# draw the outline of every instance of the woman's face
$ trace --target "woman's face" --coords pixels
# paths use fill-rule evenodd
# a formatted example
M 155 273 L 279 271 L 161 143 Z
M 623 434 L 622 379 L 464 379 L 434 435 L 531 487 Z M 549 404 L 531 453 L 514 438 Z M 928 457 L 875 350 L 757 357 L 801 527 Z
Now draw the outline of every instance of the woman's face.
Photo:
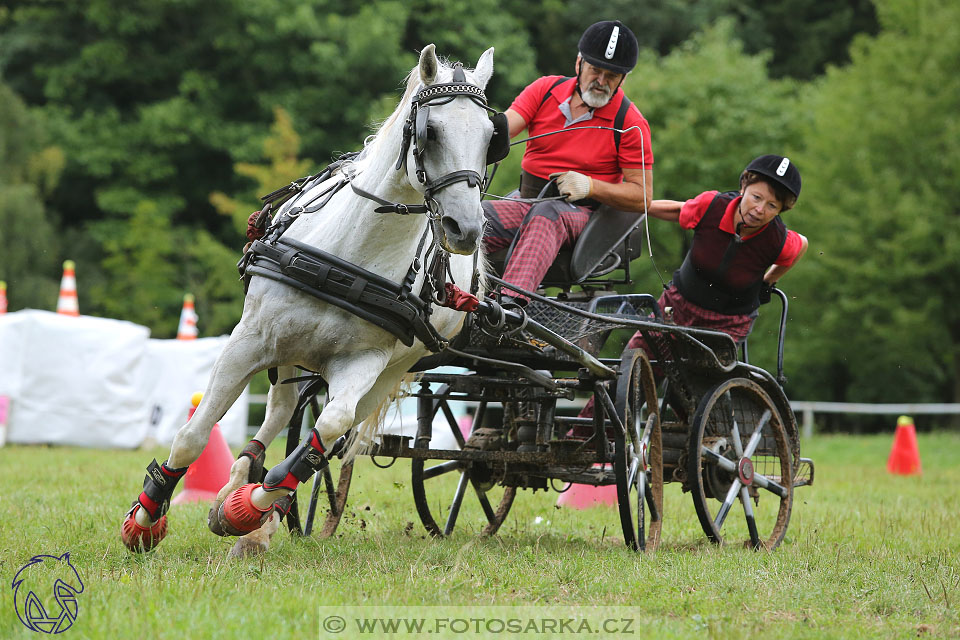
M 782 204 L 777 198 L 771 186 L 766 181 L 760 181 L 749 185 L 741 192 L 743 196 L 739 208 L 739 217 L 747 230 L 759 229 L 774 219 L 782 211 Z

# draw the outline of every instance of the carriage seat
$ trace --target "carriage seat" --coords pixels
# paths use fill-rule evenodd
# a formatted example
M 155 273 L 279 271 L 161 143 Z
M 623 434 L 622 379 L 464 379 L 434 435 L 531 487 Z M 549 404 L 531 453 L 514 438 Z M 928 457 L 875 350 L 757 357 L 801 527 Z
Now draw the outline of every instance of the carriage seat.
M 608 287 L 613 284 L 631 284 L 629 263 L 640 255 L 643 230 L 644 215 L 615 209 L 607 205 L 602 205 L 593 212 L 573 247 L 563 247 L 544 277 L 539 288 L 558 287 L 568 292 L 573 285 L 602 285 Z M 487 256 L 492 268 L 501 274 L 514 248 L 515 242 L 509 246 Z M 599 279 L 618 269 L 624 269 L 624 279 Z

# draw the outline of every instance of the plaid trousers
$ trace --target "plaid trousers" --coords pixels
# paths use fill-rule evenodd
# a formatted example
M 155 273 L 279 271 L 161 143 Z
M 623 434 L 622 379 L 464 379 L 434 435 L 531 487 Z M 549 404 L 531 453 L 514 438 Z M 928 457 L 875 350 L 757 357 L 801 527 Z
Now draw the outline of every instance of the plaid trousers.
M 703 308 L 689 301 L 681 295 L 672 282 L 657 301 L 662 310 L 670 306 L 672 322 L 676 325 L 721 331 L 731 336 L 738 345 L 747 338 L 758 315 L 756 311 L 750 314 L 729 315 Z M 639 330 L 630 339 L 624 349 L 643 348 L 651 359 L 656 357 L 645 341 Z M 578 415 L 582 417 L 592 417 L 594 410 L 593 397 L 590 397 L 587 403 Z M 578 426 L 572 433 L 579 437 L 586 437 L 592 433 L 592 428 Z M 659 367 L 654 366 L 655 375 L 659 378 L 664 374 Z
M 516 236 L 517 241 L 509 261 L 504 270 L 503 279 L 510 284 L 529 290 L 536 290 L 561 248 L 572 246 L 582 231 L 591 213 L 591 209 L 556 200 L 531 204 L 502 200 L 498 201 L 483 201 L 482 206 L 487 222 L 484 238 L 484 250 L 489 254 L 509 246 Z

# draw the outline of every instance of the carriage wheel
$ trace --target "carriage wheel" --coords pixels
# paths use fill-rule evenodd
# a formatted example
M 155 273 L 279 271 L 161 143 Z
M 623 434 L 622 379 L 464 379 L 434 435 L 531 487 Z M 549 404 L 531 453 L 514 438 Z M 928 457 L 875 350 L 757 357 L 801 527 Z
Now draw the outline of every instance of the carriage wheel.
M 346 503 L 353 472 L 353 461 L 341 464 L 339 471 L 339 478 L 335 485 L 331 467 L 327 467 L 315 474 L 311 495 L 311 501 L 304 530 L 304 535 L 311 536 L 316 508 L 321 488 L 323 487 L 329 507 L 322 523 L 318 538 L 326 538 L 332 536 L 339 524 L 343 514 Z
M 483 463 L 466 463 L 456 460 L 444 461 L 437 464 L 420 459 L 412 459 L 412 482 L 415 505 L 421 521 L 428 532 L 434 537 L 443 537 L 451 535 L 458 521 L 477 522 L 482 523 L 481 536 L 492 536 L 499 528 L 509 512 L 516 494 L 516 487 L 503 487 L 491 482 L 490 469 Z M 421 410 L 427 410 L 431 423 L 438 410 L 443 410 L 448 425 L 457 441 L 458 449 L 462 449 L 465 441 L 457 423 L 445 399 L 432 399 L 428 410 L 422 403 Z M 475 429 L 481 425 L 487 402 L 480 402 L 474 421 Z M 440 527 L 434 517 L 434 513 L 445 517 L 444 527 Z M 448 388 L 444 385 L 438 389 L 438 395 L 445 395 Z M 419 436 L 416 447 L 422 446 Z
M 625 544 L 636 551 L 655 550 L 659 544 L 662 524 L 663 502 L 663 475 L 660 425 L 653 372 L 646 354 L 641 350 L 633 350 L 623 355 L 617 386 L 616 410 L 626 429 L 626 435 L 618 433 L 614 435 L 615 453 L 614 468 L 618 498 L 618 505 Z
M 312 535 L 322 488 L 327 510 L 320 527 L 319 538 L 331 537 L 339 525 L 346 504 L 353 471 L 353 461 L 340 465 L 339 475 L 335 482 L 333 469 L 329 466 L 317 472 L 314 476 L 306 518 L 302 533 L 306 536 Z M 298 405 L 303 407 L 302 411 L 297 411 L 291 420 L 288 437 L 288 449 L 291 441 L 295 444 L 299 441 L 298 435 L 306 418 L 314 423 L 321 412 L 317 396 L 321 386 L 317 384 L 305 385 L 301 390 Z M 292 531 L 299 532 L 299 511 L 296 500 L 287 516 L 288 526 Z
M 691 425 L 687 461 L 687 472 L 697 513 L 704 531 L 711 541 L 721 545 L 725 540 L 743 540 L 745 545 L 757 549 L 775 549 L 784 538 L 792 507 L 792 464 L 788 437 L 781 417 L 770 397 L 759 385 L 747 379 L 737 378 L 722 382 L 702 398 Z M 733 509 L 738 500 L 740 509 Z

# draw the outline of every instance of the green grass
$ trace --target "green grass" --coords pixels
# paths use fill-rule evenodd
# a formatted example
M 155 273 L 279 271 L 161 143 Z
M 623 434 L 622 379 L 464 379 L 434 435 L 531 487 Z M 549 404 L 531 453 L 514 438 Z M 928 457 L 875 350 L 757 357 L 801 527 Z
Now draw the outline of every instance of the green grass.
M 673 484 L 667 486 L 662 547 L 655 555 L 636 555 L 623 547 L 616 509 L 600 507 L 585 511 L 555 508 L 556 493 L 522 491 L 498 537 L 478 540 L 466 524 L 450 540 L 425 537 L 410 496 L 409 461 L 401 460 L 388 470 L 376 469 L 366 457 L 358 462 L 346 515 L 334 539 L 296 539 L 281 531 L 266 557 L 233 561 L 226 557 L 233 539 L 216 538 L 206 530 L 206 506 L 177 506 L 170 512 L 170 535 L 153 554 L 132 555 L 122 547 L 117 533 L 124 512 L 137 493 L 149 458 L 165 459 L 166 451 L 105 451 L 65 448 L 6 446 L 0 455 L 0 638 L 36 637 L 16 619 L 10 583 L 19 568 L 35 554 L 59 555 L 68 550 L 85 584 L 77 621 L 60 638 L 261 638 L 318 638 L 321 617 L 351 605 L 393 606 L 405 615 L 453 615 L 465 607 L 508 606 L 519 614 L 558 615 L 608 605 L 633 619 L 632 638 L 732 638 L 749 634 L 780 638 L 960 637 L 960 526 L 960 433 L 920 434 L 921 477 L 890 476 L 884 468 L 893 436 L 820 436 L 803 444 L 803 454 L 817 460 L 816 485 L 798 490 L 787 539 L 775 553 L 706 544 L 690 500 Z M 276 443 L 267 462 L 276 462 L 282 443 Z M 471 633 L 454 637 L 486 637 Z

